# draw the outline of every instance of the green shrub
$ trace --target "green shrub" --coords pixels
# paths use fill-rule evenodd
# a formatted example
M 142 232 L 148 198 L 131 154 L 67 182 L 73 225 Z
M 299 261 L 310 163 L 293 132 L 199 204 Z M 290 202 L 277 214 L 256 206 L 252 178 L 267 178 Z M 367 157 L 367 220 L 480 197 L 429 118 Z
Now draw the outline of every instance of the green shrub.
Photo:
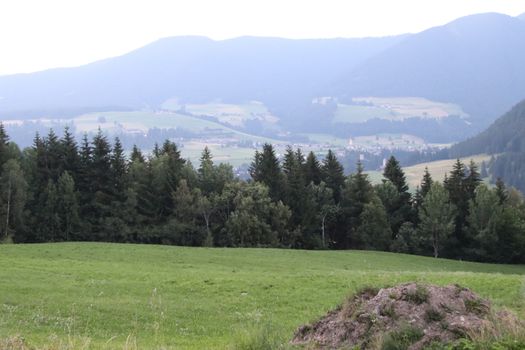
M 421 285 L 416 285 L 416 289 L 414 291 L 410 291 L 406 296 L 407 301 L 417 304 L 421 304 L 428 301 L 429 293 L 425 286 Z
M 406 350 L 409 346 L 413 344 L 422 338 L 424 334 L 422 330 L 418 328 L 411 326 L 406 326 L 398 331 L 392 332 L 387 335 L 384 340 L 382 345 L 381 350 Z

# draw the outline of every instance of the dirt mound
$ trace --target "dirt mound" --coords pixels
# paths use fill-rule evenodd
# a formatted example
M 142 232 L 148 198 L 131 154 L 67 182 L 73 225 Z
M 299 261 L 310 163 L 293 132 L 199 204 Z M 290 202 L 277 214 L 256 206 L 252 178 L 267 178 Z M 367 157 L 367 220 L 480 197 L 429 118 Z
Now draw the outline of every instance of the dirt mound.
M 413 350 L 422 349 L 432 343 L 447 343 L 491 327 L 493 315 L 489 301 L 482 299 L 468 289 L 455 285 L 443 287 L 411 283 L 378 290 L 369 288 L 361 291 L 337 309 L 330 312 L 316 323 L 300 327 L 296 332 L 292 344 L 307 344 L 311 347 L 319 349 L 359 348 L 364 349 L 387 348 L 399 348 L 399 346 Z

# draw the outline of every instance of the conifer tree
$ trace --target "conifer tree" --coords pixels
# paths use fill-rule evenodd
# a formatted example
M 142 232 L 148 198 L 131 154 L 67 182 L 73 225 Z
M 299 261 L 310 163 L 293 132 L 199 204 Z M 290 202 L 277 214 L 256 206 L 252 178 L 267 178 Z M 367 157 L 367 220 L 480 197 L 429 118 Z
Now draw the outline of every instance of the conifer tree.
M 312 182 L 318 186 L 321 181 L 321 166 L 317 158 L 311 150 L 306 158 L 306 162 L 304 167 L 304 171 L 305 175 L 304 176 L 306 185 Z
M 0 120 L 0 168 L 1 170 L 6 161 L 7 162 L 9 154 L 9 148 L 8 150 L 9 142 L 9 138 L 2 122 Z
M 208 195 L 214 191 L 215 185 L 215 168 L 213 162 L 213 158 L 211 152 L 206 145 L 200 157 L 200 165 L 198 169 L 198 175 L 199 187 L 204 194 Z
M 136 162 L 143 163 L 145 162 L 145 158 L 140 149 L 135 145 L 133 145 L 133 147 L 130 158 L 131 162 L 134 163 Z
M 352 174 L 346 181 L 342 195 L 341 203 L 342 213 L 344 217 L 345 227 L 339 229 L 337 233 L 336 244 L 337 247 L 347 249 L 357 244 L 357 237 L 354 237 L 357 229 L 360 225 L 360 216 L 365 205 L 371 201 L 373 193 L 373 187 L 368 179 L 368 175 L 364 173 L 364 169 L 361 162 L 358 160 L 356 173 Z
M 507 189 L 505 185 L 505 184 L 501 178 L 497 178 L 496 183 L 496 193 L 500 204 L 504 204 L 507 203 L 509 197 Z
M 425 197 L 426 195 L 429 191 L 433 182 L 431 175 L 428 170 L 428 167 L 425 167 L 424 174 L 421 183 L 420 192 L 422 197 Z
M 57 185 L 58 201 L 57 206 L 57 210 L 61 226 L 60 230 L 62 234 L 61 239 L 68 241 L 75 238 L 75 235 L 80 226 L 79 209 L 77 194 L 75 191 L 75 186 L 73 177 L 66 171 L 60 176 Z
M 260 182 L 268 186 L 270 198 L 274 201 L 282 200 L 283 190 L 283 175 L 274 149 L 271 144 L 265 143 L 262 152 L 256 152 L 255 156 L 250 169 L 250 172 L 254 181 Z
M 440 253 L 440 249 L 443 243 L 454 230 L 455 207 L 450 202 L 448 193 L 439 182 L 435 182 L 426 196 L 423 201 L 422 207 L 419 213 L 420 219 L 419 231 L 422 237 L 429 241 L 433 249 L 433 255 L 436 259 Z
M 387 207 L 387 211 L 390 218 L 391 227 L 394 238 L 397 234 L 401 226 L 404 222 L 414 222 L 414 214 L 411 202 L 411 195 L 407 184 L 405 175 L 399 163 L 395 157 L 391 156 L 386 164 L 383 175 L 390 182 L 396 187 L 398 194 L 396 203 L 394 203 L 389 207 Z
M 292 211 L 292 217 L 295 224 L 298 225 L 302 224 L 304 215 L 306 201 L 305 190 L 305 183 L 303 175 L 304 174 L 303 170 L 302 155 L 299 151 L 294 152 L 291 147 L 288 147 L 284 156 L 283 169 L 285 177 L 285 194 L 284 203 L 289 206 Z
M 475 197 L 475 193 L 476 189 L 481 182 L 481 177 L 476 164 L 473 160 L 471 160 L 468 169 L 468 174 L 464 180 L 465 192 L 468 197 L 467 200 L 473 199 Z
M 111 157 L 111 173 L 113 177 L 114 191 L 115 196 L 119 201 L 123 202 L 125 199 L 125 192 L 128 187 L 128 166 L 125 154 L 120 139 L 116 136 Z
M 15 240 L 24 240 L 20 238 L 23 232 L 25 224 L 24 215 L 24 210 L 27 199 L 27 192 L 28 186 L 21 168 L 18 162 L 13 159 L 9 159 L 2 167 L 2 171 L 0 175 L 0 242 L 11 235 L 15 236 Z
M 78 146 L 76 141 L 73 135 L 70 131 L 69 127 L 64 128 L 64 135 L 60 141 L 61 147 L 61 167 L 62 171 L 67 171 L 72 178 L 76 181 L 78 181 L 79 174 L 80 168 L 80 160 Z
M 332 150 L 328 150 L 327 155 L 323 161 L 322 170 L 322 179 L 326 184 L 333 191 L 335 203 L 339 203 L 341 199 L 341 193 L 343 185 L 345 180 L 344 171 L 343 167 Z
M 50 129 L 48 134 L 45 140 L 46 152 L 47 167 L 49 172 L 50 178 L 55 184 L 63 170 L 62 163 L 63 155 L 63 150 L 60 141 L 58 137 L 55 133 L 53 129 Z

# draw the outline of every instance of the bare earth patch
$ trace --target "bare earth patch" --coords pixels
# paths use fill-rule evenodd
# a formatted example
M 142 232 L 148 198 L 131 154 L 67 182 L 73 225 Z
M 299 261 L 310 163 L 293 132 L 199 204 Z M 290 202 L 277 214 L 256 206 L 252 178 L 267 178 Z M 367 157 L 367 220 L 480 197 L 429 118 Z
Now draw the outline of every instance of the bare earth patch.
M 306 345 L 310 348 L 319 349 L 346 349 L 355 347 L 363 349 L 374 349 L 389 348 L 387 344 L 404 344 L 408 349 L 415 350 L 422 349 L 432 343 L 446 343 L 494 328 L 496 319 L 514 317 L 507 312 L 493 313 L 489 301 L 481 298 L 468 289 L 453 285 L 442 287 L 409 283 L 394 287 L 376 290 L 372 288 L 364 289 L 339 307 L 329 313 L 314 324 L 302 326 L 295 333 L 292 343 Z M 515 318 L 514 322 L 521 322 Z

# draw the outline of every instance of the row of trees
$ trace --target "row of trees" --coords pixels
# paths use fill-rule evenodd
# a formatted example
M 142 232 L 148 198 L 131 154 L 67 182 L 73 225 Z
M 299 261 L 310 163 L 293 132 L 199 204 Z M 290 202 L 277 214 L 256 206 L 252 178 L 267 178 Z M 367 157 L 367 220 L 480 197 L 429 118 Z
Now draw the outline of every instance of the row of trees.
M 252 246 L 318 249 L 370 249 L 499 262 L 523 262 L 525 250 L 525 211 L 522 199 L 515 190 L 508 191 L 501 181 L 493 190 L 480 183 L 480 177 L 475 163 L 466 166 L 458 160 L 443 183 L 435 182 L 427 170 L 414 196 L 410 193 L 403 170 L 393 156 L 386 164 L 381 185 L 372 185 L 359 162 L 356 172 L 347 176 L 334 153 L 329 151 L 321 161 L 311 152 L 305 156 L 301 151 L 289 148 L 280 160 L 271 144 L 267 144 L 255 154 L 250 170 L 251 181 L 242 181 L 236 178 L 230 165 L 214 163 L 210 151 L 205 147 L 197 168 L 182 158 L 176 144 L 167 140 L 148 155 L 143 154 L 136 146 L 127 157 L 118 138 L 111 144 L 101 131 L 90 140 L 85 136 L 79 145 L 67 128 L 60 139 L 52 130 L 44 137 L 36 135 L 33 146 L 20 151 L 8 138 L 0 123 L 0 159 L 1 177 L 0 200 L 0 231 L 4 240 L 12 239 L 17 242 L 37 242 L 77 240 L 156 243 L 201 246 Z

